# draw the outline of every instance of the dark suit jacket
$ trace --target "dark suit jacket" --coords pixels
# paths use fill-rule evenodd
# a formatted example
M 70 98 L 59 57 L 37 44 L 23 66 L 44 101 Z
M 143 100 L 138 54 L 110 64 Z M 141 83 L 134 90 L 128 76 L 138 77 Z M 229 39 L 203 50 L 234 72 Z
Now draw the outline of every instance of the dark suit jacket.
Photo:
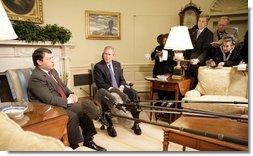
M 48 74 L 45 73 L 45 72 L 38 68 L 35 68 L 30 78 L 28 86 L 28 93 L 30 101 L 39 102 L 55 105 L 57 106 L 66 108 L 67 106 L 67 99 L 62 98 L 58 88 L 55 82 L 50 78 Z M 51 73 L 57 81 L 62 87 L 67 97 L 73 92 L 67 88 L 67 86 L 63 83 L 59 77 L 58 72 L 54 69 L 50 71 L 52 72 Z
M 239 47 L 235 47 L 232 51 L 231 55 L 227 61 L 224 61 L 223 56 L 223 54 L 220 47 L 215 48 L 214 46 L 213 51 L 213 58 L 212 58 L 217 64 L 221 62 L 224 62 L 224 67 L 231 67 L 239 64 L 242 59 L 241 60 L 240 50 L 239 52 Z
M 153 77 L 156 77 L 157 75 L 161 75 L 169 73 L 173 73 L 174 65 L 175 67 L 176 63 L 173 59 L 174 55 L 174 52 L 171 50 L 168 51 L 168 56 L 167 61 L 163 61 L 161 62 L 159 61 L 159 57 L 155 57 L 156 53 L 157 53 L 156 50 L 161 51 L 163 50 L 164 46 L 157 46 L 154 51 L 154 52 L 151 53 L 151 59 L 154 60 L 155 60 L 155 62 L 153 70 Z
M 103 88 L 107 90 L 111 87 L 112 87 L 112 84 L 110 72 L 108 67 L 105 61 L 103 59 L 94 66 L 94 79 L 96 84 L 98 88 L 98 89 Z M 123 85 L 125 86 L 126 84 L 126 82 L 123 76 L 121 65 L 120 63 L 116 61 L 112 61 L 113 66 L 114 70 L 115 78 L 117 82 L 118 86 Z
M 192 42 L 194 49 L 190 51 L 186 52 L 186 58 L 191 59 L 198 58 L 200 62 L 200 65 L 205 65 L 205 61 L 209 58 L 211 58 L 211 46 L 210 44 L 213 40 L 213 33 L 206 27 L 202 32 L 196 40 L 197 32 L 197 30 L 195 31 L 191 37 Z

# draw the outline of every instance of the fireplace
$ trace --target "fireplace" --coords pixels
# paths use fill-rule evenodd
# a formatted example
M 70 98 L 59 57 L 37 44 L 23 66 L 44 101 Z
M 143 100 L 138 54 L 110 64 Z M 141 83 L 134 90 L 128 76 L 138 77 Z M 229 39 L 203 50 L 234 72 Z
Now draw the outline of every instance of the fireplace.
M 15 40 L 10 40 L 12 41 L 0 41 L 0 90 L 1 88 L 0 94 L 4 94 L 5 98 L 2 101 L 6 98 L 9 98 L 5 95 L 8 91 L 8 86 L 4 85 L 2 85 L 6 83 L 5 71 L 8 69 L 12 69 L 25 68 L 34 67 L 32 60 L 32 53 L 33 53 L 35 49 L 42 47 L 50 49 L 53 53 L 54 57 L 55 67 L 63 81 L 68 87 L 72 85 L 69 78 L 70 74 L 70 62 L 71 60 L 69 54 L 72 48 L 74 48 L 74 44 L 70 43 L 64 44 L 58 44 L 52 45 L 51 42 L 47 42 L 43 43 L 44 42 L 28 43 L 24 42 Z

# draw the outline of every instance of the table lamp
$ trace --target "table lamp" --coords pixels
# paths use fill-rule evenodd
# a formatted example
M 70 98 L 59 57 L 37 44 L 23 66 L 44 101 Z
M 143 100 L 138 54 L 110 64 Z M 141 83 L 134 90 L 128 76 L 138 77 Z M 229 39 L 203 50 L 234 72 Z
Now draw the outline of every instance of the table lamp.
M 186 26 L 175 26 L 171 28 L 168 38 L 164 47 L 164 50 L 173 50 L 174 52 L 174 59 L 177 63 L 177 66 L 174 67 L 173 75 L 172 78 L 178 78 L 180 79 L 184 77 L 184 67 L 181 67 L 181 61 L 187 62 L 187 60 L 184 60 L 184 51 L 186 50 L 193 49 L 193 46 L 190 37 L 188 29 Z
M 17 37 L 17 36 L 8 17 L 6 13 L 4 8 L 3 7 L 1 0 L 0 3 L 0 40 L 9 40 L 16 39 Z

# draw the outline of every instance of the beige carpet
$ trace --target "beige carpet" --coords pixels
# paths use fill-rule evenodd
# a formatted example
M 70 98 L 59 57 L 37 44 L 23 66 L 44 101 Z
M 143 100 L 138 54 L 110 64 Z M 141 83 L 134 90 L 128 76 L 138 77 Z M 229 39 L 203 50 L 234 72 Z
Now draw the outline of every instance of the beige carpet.
M 163 142 L 163 132 L 162 127 L 143 123 L 139 123 L 142 130 L 142 135 L 135 135 L 133 131 L 133 130 L 126 128 L 119 124 L 116 118 L 114 116 L 113 120 L 114 126 L 117 132 L 117 137 L 111 137 L 108 135 L 106 130 L 100 130 L 100 128 L 101 124 L 95 121 L 94 122 L 97 129 L 98 133 L 99 134 L 95 135 L 94 140 L 97 144 L 105 148 L 109 151 L 162 151 L 163 149 L 162 140 Z M 182 146 L 178 145 L 179 144 L 170 143 L 169 150 L 170 151 L 180 151 L 182 150 Z M 148 113 L 141 112 L 141 119 L 144 119 L 149 121 L 148 118 L 149 118 Z M 187 151 L 191 151 L 194 149 L 186 148 Z

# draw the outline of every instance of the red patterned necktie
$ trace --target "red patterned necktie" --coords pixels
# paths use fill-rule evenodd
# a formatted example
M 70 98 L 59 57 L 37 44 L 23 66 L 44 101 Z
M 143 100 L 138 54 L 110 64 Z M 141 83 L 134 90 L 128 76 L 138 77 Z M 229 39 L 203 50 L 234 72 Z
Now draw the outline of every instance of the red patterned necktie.
M 48 73 L 51 78 L 56 84 L 59 90 L 61 95 L 63 98 L 67 98 L 67 97 L 63 89 L 59 84 L 53 77 L 50 71 L 48 71 Z

